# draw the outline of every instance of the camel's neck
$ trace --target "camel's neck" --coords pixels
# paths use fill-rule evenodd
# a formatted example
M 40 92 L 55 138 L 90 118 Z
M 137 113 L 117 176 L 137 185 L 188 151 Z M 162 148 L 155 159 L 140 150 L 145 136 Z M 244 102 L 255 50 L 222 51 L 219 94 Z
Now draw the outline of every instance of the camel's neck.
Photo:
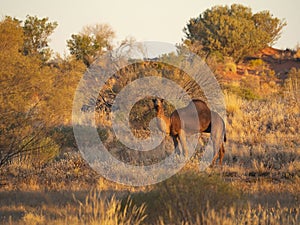
M 166 116 L 165 117 L 164 110 L 163 108 L 157 108 L 157 117 L 161 119 L 158 125 L 160 130 L 167 133 L 168 135 L 170 132 L 170 118 Z M 163 120 L 163 122 L 161 121 L 162 120 Z

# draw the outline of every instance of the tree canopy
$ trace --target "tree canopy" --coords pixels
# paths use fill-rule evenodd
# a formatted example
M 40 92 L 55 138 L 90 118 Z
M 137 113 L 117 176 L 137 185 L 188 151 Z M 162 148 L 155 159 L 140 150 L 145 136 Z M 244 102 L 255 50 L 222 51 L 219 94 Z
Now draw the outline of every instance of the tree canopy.
M 275 17 L 268 11 L 264 11 L 253 14 L 251 8 L 238 4 L 234 4 L 230 6 L 216 6 L 206 10 L 196 18 L 191 18 L 184 29 L 184 32 L 186 36 L 184 43 L 189 46 L 196 46 L 207 54 L 216 53 L 220 53 L 224 56 L 232 57 L 236 61 L 240 61 L 246 56 L 248 56 L 268 46 L 272 46 L 280 37 L 282 29 L 286 24 L 284 20 L 281 20 Z
M 48 49 L 47 38 L 49 33 L 43 31 L 40 22 L 34 23 L 30 29 L 32 31 L 40 30 L 39 35 L 35 32 L 31 33 L 24 32 L 24 28 L 21 21 L 10 17 L 7 17 L 0 22 L 0 81 L 1 85 L 0 96 L 0 168 L 5 165 L 13 158 L 28 154 L 48 154 L 56 153 L 57 147 L 51 148 L 57 146 L 51 138 L 50 132 L 53 126 L 59 124 L 69 123 L 71 117 L 73 96 L 79 81 L 86 67 L 80 62 L 71 58 L 63 59 L 56 58 L 52 60 L 56 62 L 58 67 L 48 66 L 52 64 L 45 63 L 41 63 L 43 50 Z M 47 19 L 40 19 L 33 17 L 29 17 L 36 21 L 47 21 Z M 27 48 L 27 55 L 22 51 Z M 24 27 L 29 27 L 28 22 Z M 53 150 L 55 152 L 49 152 L 49 149 Z
M 53 32 L 57 26 L 57 22 L 48 22 L 49 18 L 44 18 L 40 19 L 35 16 L 27 16 L 25 21 L 24 22 L 23 30 L 24 32 L 24 42 L 23 51 L 24 55 L 38 56 L 43 62 L 45 62 L 50 59 L 51 55 L 51 51 L 48 45 L 49 37 Z
M 75 56 L 77 60 L 82 60 L 87 67 L 94 61 L 97 56 L 101 55 L 108 50 L 111 50 L 112 46 L 112 39 L 114 38 L 115 34 L 111 27 L 106 24 L 97 24 L 93 26 L 88 26 L 84 27 L 82 32 L 78 34 L 73 34 L 69 40 L 67 40 L 67 45 L 70 51 L 71 55 Z

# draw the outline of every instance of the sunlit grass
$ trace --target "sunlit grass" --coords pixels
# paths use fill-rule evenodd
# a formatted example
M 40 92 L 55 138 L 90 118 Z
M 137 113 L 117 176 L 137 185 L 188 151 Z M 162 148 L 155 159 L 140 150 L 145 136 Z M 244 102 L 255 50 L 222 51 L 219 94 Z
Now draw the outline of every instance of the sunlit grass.
M 199 175 L 198 166 L 199 157 L 206 139 L 201 144 L 199 152 L 192 159 L 176 176 L 160 184 L 136 188 L 119 184 L 105 179 L 92 170 L 76 151 L 68 149 L 58 158 L 42 166 L 38 166 L 29 161 L 15 160 L 8 166 L 1 171 L 0 214 L 0 223 L 9 224 L 76 224 L 198 224 L 299 224 L 300 166 L 299 162 L 300 152 L 299 144 L 300 120 L 299 104 L 291 99 L 285 99 L 281 96 L 259 99 L 248 100 L 234 92 L 226 91 L 225 96 L 227 115 L 226 127 L 227 131 L 226 153 L 223 168 L 219 167 L 208 170 Z M 100 130 L 99 134 L 105 143 L 111 147 L 114 154 L 124 156 L 123 159 L 138 158 L 138 154 L 132 153 L 125 155 L 122 147 L 109 132 L 105 133 Z M 138 129 L 134 131 L 138 137 L 146 136 L 146 130 L 140 133 Z M 238 206 L 234 204 L 239 200 L 239 192 L 242 192 L 242 204 Z M 132 171 L 132 178 L 136 177 L 139 171 Z M 90 192 L 91 187 L 99 191 Z M 218 207 L 220 203 L 224 207 Z M 208 181 L 212 182 L 207 186 Z M 129 195 L 131 200 L 127 200 Z
M 129 225 L 134 224 L 138 225 L 142 223 L 146 217 L 145 210 L 145 205 L 143 204 L 139 206 L 134 205 L 131 199 L 126 197 L 126 200 L 117 199 L 116 196 L 100 192 L 102 191 L 93 190 L 86 194 L 86 195 L 83 199 L 80 195 L 80 200 L 77 198 L 75 193 L 73 193 L 73 199 L 71 202 L 68 194 L 65 198 L 62 194 L 56 197 L 64 198 L 59 200 L 59 202 L 69 202 L 65 205 L 60 205 L 54 202 L 46 204 L 41 203 L 40 208 L 36 209 L 29 205 L 24 205 L 18 208 L 22 211 L 23 216 L 18 221 L 14 221 L 11 217 L 4 224 L 11 225 L 9 224 L 41 225 L 47 224 L 60 225 L 69 225 L 67 224 L 82 225 L 86 224 L 95 225 Z M 36 204 L 39 200 L 43 200 L 47 196 L 41 195 L 34 195 L 38 198 Z M 12 208 L 5 210 L 13 210 Z M 55 198 L 55 195 L 51 196 Z

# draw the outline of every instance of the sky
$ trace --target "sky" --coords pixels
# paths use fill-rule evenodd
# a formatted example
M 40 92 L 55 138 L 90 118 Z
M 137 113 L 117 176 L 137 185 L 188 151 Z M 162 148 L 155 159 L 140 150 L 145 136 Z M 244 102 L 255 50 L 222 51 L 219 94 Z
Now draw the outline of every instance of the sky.
M 115 44 L 116 45 L 126 38 L 133 38 L 137 41 L 156 41 L 165 42 L 173 44 L 180 43 L 184 35 L 183 29 L 191 18 L 197 17 L 208 8 L 217 5 L 230 5 L 234 3 L 242 4 L 252 8 L 253 13 L 264 10 L 269 10 L 276 17 L 286 20 L 287 25 L 283 30 L 281 37 L 274 46 L 281 49 L 290 48 L 295 48 L 297 44 L 300 44 L 300 30 L 299 26 L 300 18 L 300 0 L 240 0 L 238 1 L 230 0 L 131 0 L 53 0 L 49 1 L 43 0 L 0 0 L 0 15 L 1 19 L 8 15 L 22 20 L 26 19 L 26 15 L 36 16 L 40 18 L 48 17 L 50 21 L 54 21 L 58 22 L 58 26 L 51 37 L 50 47 L 56 52 L 62 54 L 69 54 L 65 43 L 72 35 L 81 31 L 84 26 L 89 25 L 105 23 L 109 24 L 116 33 Z

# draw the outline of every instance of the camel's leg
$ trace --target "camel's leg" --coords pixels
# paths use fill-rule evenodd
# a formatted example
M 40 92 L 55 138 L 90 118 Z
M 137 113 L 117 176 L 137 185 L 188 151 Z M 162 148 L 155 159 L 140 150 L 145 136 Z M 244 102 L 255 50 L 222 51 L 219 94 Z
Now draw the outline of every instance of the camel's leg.
M 215 152 L 217 153 L 215 154 L 211 163 L 210 167 L 213 167 L 215 163 L 215 162 L 217 159 L 219 155 L 219 152 Z
M 186 136 L 184 131 L 182 129 L 179 134 L 179 138 L 182 148 L 183 153 L 185 157 L 188 157 L 188 149 L 186 141 Z
M 212 111 L 211 126 L 211 135 L 210 135 L 212 143 L 213 143 L 213 151 L 214 157 L 212 161 L 211 166 L 213 166 L 219 155 L 220 158 L 220 162 L 221 164 L 224 156 L 224 148 L 223 144 L 225 132 L 225 128 L 224 123 L 222 119 L 217 113 L 213 112 Z
M 212 161 L 211 166 L 212 167 L 213 167 L 218 157 L 219 157 L 219 165 L 222 166 L 222 162 L 224 157 L 225 151 L 224 145 L 222 142 L 220 149 L 219 148 L 219 152 L 216 153 Z
M 222 144 L 219 152 L 219 164 L 221 167 L 223 159 L 225 154 L 225 150 L 223 142 Z
M 221 147 L 222 143 L 220 143 L 220 139 L 217 134 L 218 133 L 215 133 L 211 132 L 211 139 L 213 146 L 213 156 L 214 154 L 213 159 L 211 165 L 211 167 L 213 167 L 215 163 L 215 162 L 220 154 L 221 150 Z M 217 151 L 218 150 L 220 151 Z
M 175 153 L 179 155 L 180 155 L 180 150 L 178 144 L 178 137 L 176 136 L 172 136 L 173 141 L 174 145 Z

